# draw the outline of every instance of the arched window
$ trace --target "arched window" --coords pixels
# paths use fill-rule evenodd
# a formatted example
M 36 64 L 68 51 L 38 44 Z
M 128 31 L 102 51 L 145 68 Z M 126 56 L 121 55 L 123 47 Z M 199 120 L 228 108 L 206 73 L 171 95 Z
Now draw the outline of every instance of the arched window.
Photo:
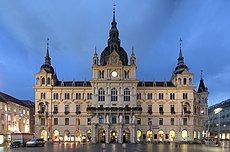
M 192 85 L 192 78 L 189 78 L 189 85 Z
M 117 101 L 117 89 L 113 88 L 112 90 L 111 88 L 111 101 Z
M 127 79 L 129 78 L 129 71 L 124 71 L 124 78 Z
M 180 86 L 181 84 L 181 78 L 178 78 L 178 82 Z
M 183 80 L 183 84 L 186 85 L 187 83 L 187 79 L 185 77 Z
M 47 78 L 47 84 L 50 84 L 51 83 L 50 78 Z
M 105 92 L 103 88 L 100 88 L 98 91 L 98 101 L 105 101 Z
M 130 101 L 130 90 L 127 88 L 125 88 L 124 91 L 124 101 Z
M 42 84 L 45 84 L 45 78 L 42 78 L 41 82 L 42 80 Z

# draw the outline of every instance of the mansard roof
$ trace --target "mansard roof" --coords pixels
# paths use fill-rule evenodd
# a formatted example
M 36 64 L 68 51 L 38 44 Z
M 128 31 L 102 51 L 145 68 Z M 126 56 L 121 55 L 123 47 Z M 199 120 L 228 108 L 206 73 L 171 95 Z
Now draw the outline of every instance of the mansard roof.
M 166 81 L 139 81 L 138 83 L 138 87 L 175 87 L 175 85 L 170 81 L 164 82 Z
M 26 100 L 20 100 L 4 93 L 2 92 L 0 92 L 0 102 L 9 103 L 7 102 L 12 102 L 28 108 L 31 108 L 29 107 L 34 106 L 34 103 L 32 101 Z

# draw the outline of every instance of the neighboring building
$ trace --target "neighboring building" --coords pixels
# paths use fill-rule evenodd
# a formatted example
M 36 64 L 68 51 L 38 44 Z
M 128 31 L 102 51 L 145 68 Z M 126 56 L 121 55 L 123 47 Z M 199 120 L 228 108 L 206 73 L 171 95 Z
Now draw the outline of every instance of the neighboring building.
M 210 131 L 209 137 L 213 138 L 217 138 L 218 136 L 217 137 L 219 130 L 219 113 L 215 113 L 214 110 L 218 108 L 219 108 L 223 109 L 220 112 L 220 133 L 219 137 L 222 139 L 230 139 L 230 99 L 226 99 L 228 100 L 223 101 L 220 103 L 214 105 L 210 107 L 209 106 L 208 112 L 209 120 L 207 126 L 209 133 Z
M 197 92 L 193 83 L 193 75 L 184 62 L 184 58 L 180 47 L 178 62 L 170 81 L 139 81 L 136 77 L 136 59 L 133 48 L 129 61 L 127 53 L 120 45 L 119 33 L 115 19 L 115 11 L 109 34 L 108 44 L 102 52 L 99 61 L 96 49 L 93 56 L 92 67 L 92 79 L 89 81 L 59 81 L 52 65 L 48 46 L 45 58 L 45 62 L 41 67 L 39 73 L 36 74 L 35 95 L 35 131 L 36 135 L 45 139 L 52 139 L 54 141 L 82 141 L 89 140 L 94 143 L 99 142 L 120 142 L 129 142 L 134 143 L 140 141 L 192 141 L 196 139 L 201 139 L 205 129 L 204 123 L 207 121 L 208 97 L 208 91 L 204 84 L 202 76 L 200 82 Z
M 5 140 L 10 140 L 11 138 L 11 133 L 33 133 L 34 123 L 34 117 L 33 119 L 34 113 L 31 112 L 34 111 L 34 103 L 30 101 L 25 101 L 17 99 L 4 93 L 0 92 L 0 140 L 0 145 L 4 143 Z

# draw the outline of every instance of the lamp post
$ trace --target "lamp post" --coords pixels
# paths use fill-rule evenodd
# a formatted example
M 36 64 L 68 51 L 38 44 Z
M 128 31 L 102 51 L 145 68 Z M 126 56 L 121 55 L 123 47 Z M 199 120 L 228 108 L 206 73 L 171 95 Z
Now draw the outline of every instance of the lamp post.
M 214 108 L 214 113 L 217 114 L 218 114 L 219 118 L 218 122 L 219 120 L 218 125 L 219 123 L 218 128 L 218 143 L 219 145 L 220 135 L 220 125 L 221 127 L 220 122 L 220 114 L 222 110 L 222 108 L 216 108 L 215 110 Z

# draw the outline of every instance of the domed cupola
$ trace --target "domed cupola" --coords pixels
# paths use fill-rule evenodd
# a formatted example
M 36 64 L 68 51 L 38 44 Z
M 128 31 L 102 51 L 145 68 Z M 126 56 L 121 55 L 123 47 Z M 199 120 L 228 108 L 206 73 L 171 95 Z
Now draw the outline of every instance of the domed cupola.
M 51 65 L 51 59 L 49 55 L 49 42 L 48 44 L 49 39 L 47 39 L 47 50 L 45 58 L 45 63 L 41 66 L 41 70 L 44 69 L 47 73 L 51 73 L 54 74 L 54 69 Z
M 185 63 L 184 62 L 184 58 L 182 54 L 181 45 L 182 40 L 180 38 L 180 49 L 179 56 L 177 60 L 178 60 L 178 63 L 174 71 L 174 74 L 179 74 L 186 70 L 188 71 L 189 69 Z
M 120 61 L 121 61 L 123 66 L 129 65 L 128 64 L 128 57 L 126 52 L 120 45 L 119 32 L 117 28 L 117 23 L 115 19 L 115 8 L 113 8 L 113 21 L 111 23 L 111 28 L 109 34 L 108 45 L 103 51 L 101 54 L 100 60 L 100 64 L 103 66 L 107 65 L 109 62 L 109 57 L 111 53 L 115 50 L 119 56 Z

